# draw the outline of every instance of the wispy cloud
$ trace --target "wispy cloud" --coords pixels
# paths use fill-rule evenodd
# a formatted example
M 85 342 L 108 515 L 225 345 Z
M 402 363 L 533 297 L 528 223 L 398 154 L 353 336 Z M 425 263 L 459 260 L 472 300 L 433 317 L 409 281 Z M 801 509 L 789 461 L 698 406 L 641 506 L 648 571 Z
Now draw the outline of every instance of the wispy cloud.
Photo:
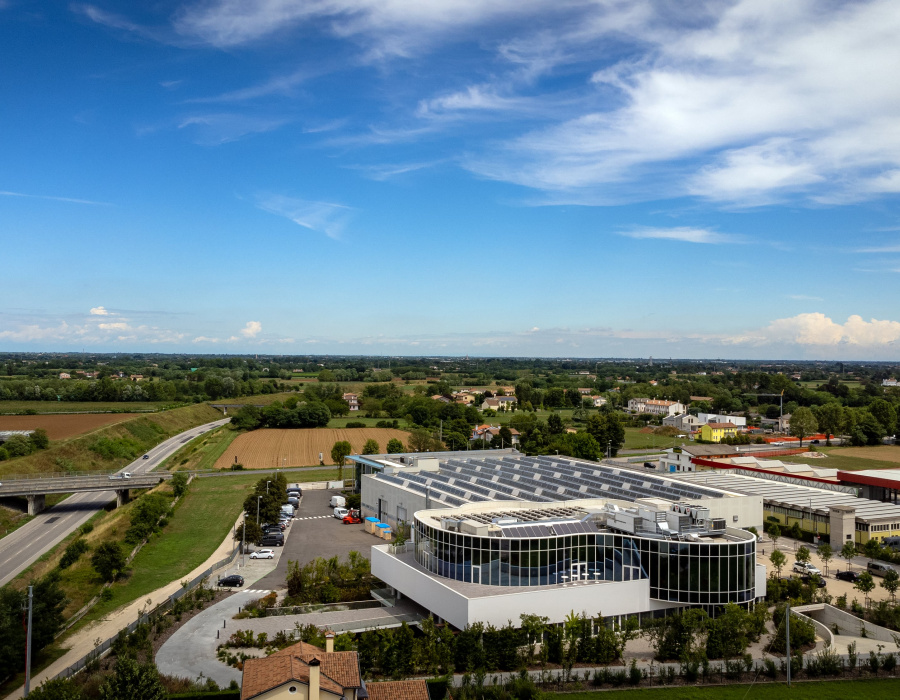
M 855 249 L 857 253 L 875 254 L 882 253 L 900 253 L 900 244 L 893 244 L 889 245 L 863 248 Z
M 326 234 L 330 238 L 339 239 L 348 222 L 352 209 L 344 205 L 333 203 L 312 201 L 278 195 L 262 195 L 257 198 L 257 206 L 267 212 L 285 217 L 297 224 L 305 228 Z
M 254 100 L 273 95 L 291 96 L 295 93 L 295 88 L 314 75 L 319 73 L 304 68 L 289 74 L 273 77 L 259 84 L 230 91 L 214 96 L 194 98 L 186 101 L 190 103 L 209 103 L 240 102 Z
M 742 237 L 734 234 L 723 234 L 708 229 L 687 227 L 661 228 L 645 228 L 641 227 L 619 232 L 620 235 L 636 239 L 653 239 L 666 240 L 705 244 L 733 244 L 745 242 Z
M 404 174 L 431 168 L 450 161 L 447 159 L 440 159 L 432 161 L 412 163 L 367 165 L 349 166 L 353 169 L 361 172 L 371 179 L 378 181 L 385 181 Z
M 60 202 L 80 204 L 100 206 L 112 206 L 107 202 L 97 201 L 78 198 L 44 195 L 40 195 L 17 192 L 9 191 L 0 191 L 0 196 L 58 201 Z
M 178 125 L 179 129 L 193 128 L 197 130 L 198 137 L 197 142 L 202 145 L 219 145 L 238 140 L 248 135 L 266 133 L 280 128 L 290 122 L 288 118 L 261 116 L 233 113 L 216 113 L 212 114 L 196 115 L 182 119 Z
M 787 298 L 799 301 L 825 301 L 821 297 L 802 294 L 792 294 L 787 296 Z

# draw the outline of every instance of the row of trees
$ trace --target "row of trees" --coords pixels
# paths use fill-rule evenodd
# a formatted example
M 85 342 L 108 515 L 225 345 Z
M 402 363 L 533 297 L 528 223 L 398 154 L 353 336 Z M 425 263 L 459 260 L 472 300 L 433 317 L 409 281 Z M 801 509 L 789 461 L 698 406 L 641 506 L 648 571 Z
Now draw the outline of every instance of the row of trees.
M 46 430 L 42 429 L 37 429 L 28 436 L 22 435 L 13 435 L 7 440 L 0 444 L 0 461 L 4 461 L 11 458 L 25 456 L 37 451 L 49 447 L 49 439 Z
M 288 561 L 286 606 L 311 603 L 331 603 L 364 599 L 369 593 L 375 581 L 371 573 L 369 560 L 358 552 L 352 550 L 345 561 L 341 561 L 337 556 L 327 559 L 319 557 L 301 566 L 295 561 Z
M 260 428 L 303 428 L 326 427 L 332 416 L 332 412 L 326 404 L 320 402 L 298 405 L 294 396 L 284 404 L 278 401 L 261 408 L 251 405 L 245 405 L 234 414 L 231 419 L 231 425 L 235 428 L 241 430 L 254 430 Z

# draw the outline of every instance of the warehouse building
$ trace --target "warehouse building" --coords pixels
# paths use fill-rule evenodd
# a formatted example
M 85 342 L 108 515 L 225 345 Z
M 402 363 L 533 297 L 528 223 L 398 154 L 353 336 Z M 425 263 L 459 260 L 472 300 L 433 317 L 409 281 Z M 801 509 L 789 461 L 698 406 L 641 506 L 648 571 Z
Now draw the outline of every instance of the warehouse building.
M 743 528 L 762 525 L 762 497 L 682 482 L 658 475 L 560 456 L 528 457 L 510 449 L 448 453 L 352 456 L 359 477 L 363 513 L 395 526 L 409 524 L 411 541 L 401 546 L 381 545 L 372 548 L 372 574 L 458 628 L 479 621 L 500 626 L 536 611 L 558 624 L 573 610 L 615 619 L 631 615 L 654 617 L 679 608 L 701 606 L 713 612 L 726 602 L 748 604 L 765 595 L 765 567 L 755 565 L 756 538 Z

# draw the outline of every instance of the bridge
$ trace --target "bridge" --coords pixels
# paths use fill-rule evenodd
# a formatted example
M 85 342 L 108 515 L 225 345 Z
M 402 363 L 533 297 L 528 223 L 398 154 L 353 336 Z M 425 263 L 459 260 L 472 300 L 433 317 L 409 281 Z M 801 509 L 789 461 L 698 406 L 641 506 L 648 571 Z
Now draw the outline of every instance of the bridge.
M 0 499 L 11 497 L 24 497 L 28 500 L 28 515 L 35 515 L 45 509 L 45 495 L 57 493 L 75 493 L 105 491 L 115 491 L 117 508 L 127 502 L 130 489 L 149 489 L 172 477 L 172 473 L 156 473 L 134 474 L 129 478 L 122 477 L 121 473 L 111 475 L 58 477 L 8 480 L 0 483 Z

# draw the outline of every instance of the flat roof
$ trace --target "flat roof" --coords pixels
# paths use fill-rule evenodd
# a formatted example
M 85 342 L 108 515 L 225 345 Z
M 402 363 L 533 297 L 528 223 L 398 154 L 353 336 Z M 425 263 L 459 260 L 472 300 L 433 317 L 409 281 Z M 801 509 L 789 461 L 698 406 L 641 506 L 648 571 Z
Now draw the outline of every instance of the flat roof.
M 749 495 L 762 496 L 765 502 L 800 510 L 811 509 L 822 515 L 827 515 L 829 506 L 841 505 L 850 506 L 856 509 L 856 517 L 864 521 L 886 521 L 900 522 L 900 506 L 873 500 L 857 497 L 853 495 L 810 486 L 805 486 L 749 476 L 717 471 L 698 471 L 672 474 L 675 478 L 688 483 L 698 483 Z

